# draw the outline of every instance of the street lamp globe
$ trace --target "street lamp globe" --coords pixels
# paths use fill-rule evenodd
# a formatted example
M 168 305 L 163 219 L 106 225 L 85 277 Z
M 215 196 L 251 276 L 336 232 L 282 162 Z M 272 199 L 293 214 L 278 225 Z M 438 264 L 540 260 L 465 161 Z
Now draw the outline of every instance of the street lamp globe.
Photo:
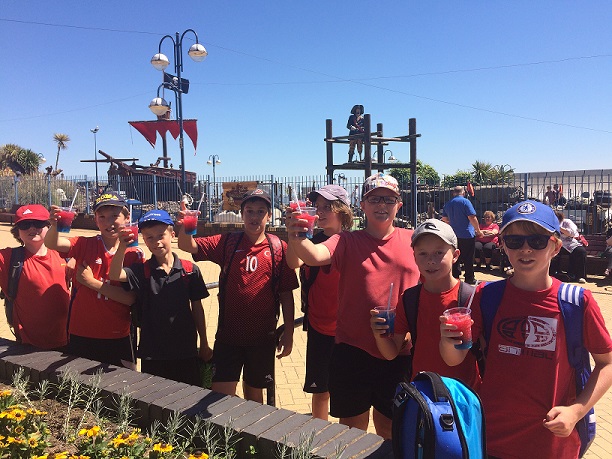
M 154 114 L 158 116 L 162 116 L 166 114 L 170 109 L 168 102 L 164 98 L 160 97 L 156 97 L 150 102 L 149 107 Z
M 169 65 L 169 60 L 167 56 L 162 53 L 158 53 L 153 56 L 153 58 L 152 56 L 151 63 L 155 69 L 162 71 L 166 69 Z
M 220 161 L 217 157 L 215 160 L 215 164 L 217 165 L 221 164 L 221 159 Z M 207 164 L 209 165 L 213 165 L 213 161 L 209 159 L 208 161 L 207 159 Z M 215 156 L 217 155 L 212 155 Z
M 204 46 L 203 45 L 199 43 L 195 43 L 195 44 L 191 46 L 187 54 L 191 57 L 193 61 L 197 62 L 201 62 L 202 61 L 207 57 L 208 53 Z

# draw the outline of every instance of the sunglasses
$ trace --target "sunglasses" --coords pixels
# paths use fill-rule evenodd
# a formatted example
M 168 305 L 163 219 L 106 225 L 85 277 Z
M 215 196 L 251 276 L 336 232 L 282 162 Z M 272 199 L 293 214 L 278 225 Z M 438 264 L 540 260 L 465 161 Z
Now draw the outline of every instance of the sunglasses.
M 31 228 L 33 226 L 37 229 L 41 229 L 47 226 L 48 226 L 48 222 L 44 221 L 32 220 L 26 220 L 18 223 L 16 225 L 19 230 L 27 230 Z
M 523 236 L 525 235 L 506 235 L 502 237 L 505 247 L 509 249 L 516 250 L 521 249 L 526 241 L 530 248 L 537 250 L 541 250 L 547 247 L 549 240 L 551 240 L 551 236 L 538 234 Z
M 377 204 L 381 202 L 381 201 L 389 205 L 394 204 L 398 202 L 399 198 L 394 196 L 369 196 L 364 199 L 369 203 L 373 204 Z

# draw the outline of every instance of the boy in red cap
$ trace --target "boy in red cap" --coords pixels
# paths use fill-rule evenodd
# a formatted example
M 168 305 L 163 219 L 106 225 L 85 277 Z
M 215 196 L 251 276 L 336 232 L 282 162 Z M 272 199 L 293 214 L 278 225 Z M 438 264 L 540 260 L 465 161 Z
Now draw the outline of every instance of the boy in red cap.
M 96 199 L 93 209 L 100 234 L 92 237 L 79 236 L 60 239 L 57 228 L 57 220 L 61 208 L 52 205 L 51 226 L 45 237 L 45 242 L 48 247 L 57 250 L 65 257 L 75 258 L 77 270 L 73 284 L 72 301 L 69 323 L 69 343 L 66 352 L 85 358 L 115 365 L 135 368 L 134 352 L 132 348 L 130 306 L 135 300 L 135 294 L 124 290 L 118 282 L 112 282 L 109 277 L 110 262 L 119 245 L 119 232 L 122 226 L 129 223 L 130 215 L 124 199 L 113 193 L 105 193 Z M 125 265 L 144 261 L 144 253 L 139 247 L 128 248 L 125 259 Z
M 20 207 L 16 212 L 16 220 L 10 232 L 21 245 L 20 247 L 0 249 L 0 287 L 6 296 L 9 292 L 9 277 L 11 273 L 11 260 L 15 251 L 21 251 L 22 270 L 18 282 L 18 288 L 12 301 L 13 305 L 11 320 L 16 339 L 20 342 L 44 349 L 57 349 L 67 345 L 67 321 L 70 296 L 66 284 L 66 262 L 57 252 L 46 247 L 44 243 L 44 238 L 50 226 L 49 213 L 42 205 L 33 204 Z
M 180 249 L 192 253 L 195 261 L 211 261 L 221 266 L 219 294 L 219 322 L 215 339 L 213 358 L 215 369 L 212 385 L 213 390 L 224 394 L 235 395 L 241 372 L 243 373 L 243 390 L 246 399 L 263 403 L 263 389 L 274 383 L 274 353 L 276 346 L 280 352 L 278 359 L 290 354 L 293 344 L 294 320 L 294 302 L 292 290 L 298 287 L 297 275 L 286 264 L 286 243 L 274 235 L 265 233 L 265 228 L 271 216 L 271 200 L 268 193 L 260 189 L 255 189 L 244 196 L 240 206 L 244 227 L 244 232 L 197 238 L 186 234 L 183 228 L 179 230 L 178 245 Z M 277 347 L 275 332 L 281 305 L 285 328 Z M 176 224 L 181 224 L 184 215 L 181 211 Z

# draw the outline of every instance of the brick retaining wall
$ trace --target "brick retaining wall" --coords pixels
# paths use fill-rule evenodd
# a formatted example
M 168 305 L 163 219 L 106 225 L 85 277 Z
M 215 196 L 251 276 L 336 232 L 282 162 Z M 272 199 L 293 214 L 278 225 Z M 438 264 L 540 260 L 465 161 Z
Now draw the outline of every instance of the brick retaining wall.
M 231 428 L 239 441 L 237 448 L 239 459 L 247 459 L 250 445 L 255 448 L 259 458 L 276 458 L 278 444 L 284 442 L 288 445 L 295 445 L 299 442 L 300 436 L 315 432 L 313 452 L 315 458 L 335 457 L 337 449 L 344 447 L 343 459 L 356 458 L 393 459 L 391 443 L 374 434 L 314 418 L 310 416 L 249 401 L 237 397 L 220 394 L 209 390 L 122 368 L 72 356 L 55 351 L 42 351 L 4 339 L 0 339 L 0 380 L 10 383 L 13 374 L 22 368 L 33 384 L 43 380 L 57 383 L 62 373 L 70 370 L 76 372 L 78 378 L 86 384 L 100 370 L 102 397 L 107 406 L 111 406 L 112 399 L 126 393 L 132 397 L 139 426 L 147 429 L 155 419 L 165 423 L 174 412 L 193 419 L 196 415 L 209 420 L 217 431 L 221 431 L 228 421 L 232 420 Z

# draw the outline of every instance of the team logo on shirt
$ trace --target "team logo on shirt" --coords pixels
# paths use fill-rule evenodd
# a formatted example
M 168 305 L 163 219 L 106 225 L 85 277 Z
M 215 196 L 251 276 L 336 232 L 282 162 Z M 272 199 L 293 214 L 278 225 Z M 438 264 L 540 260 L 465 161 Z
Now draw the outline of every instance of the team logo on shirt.
M 102 264 L 102 260 L 99 256 L 95 261 L 95 264 L 101 265 Z
M 503 341 L 509 344 L 520 347 L 542 351 L 554 351 L 556 347 L 557 328 L 558 322 L 556 318 L 528 316 L 526 317 L 513 317 L 507 318 L 499 322 L 497 326 L 497 331 L 501 336 Z

